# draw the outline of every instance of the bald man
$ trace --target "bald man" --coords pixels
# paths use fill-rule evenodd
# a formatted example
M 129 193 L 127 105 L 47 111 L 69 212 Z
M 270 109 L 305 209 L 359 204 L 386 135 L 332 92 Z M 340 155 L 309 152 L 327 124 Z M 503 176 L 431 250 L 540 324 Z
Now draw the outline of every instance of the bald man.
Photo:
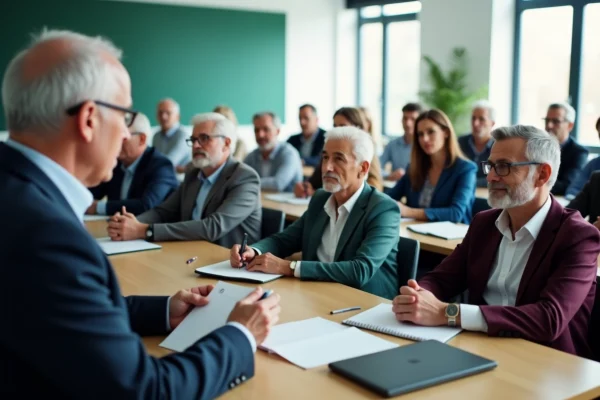
M 85 214 L 111 215 L 122 211 L 123 206 L 132 214 L 137 215 L 149 210 L 161 203 L 171 193 L 179 186 L 171 161 L 155 149 L 147 147 L 147 138 L 151 131 L 149 119 L 140 112 L 129 129 L 130 137 L 123 140 L 122 148 L 118 158 L 118 164 L 113 171 L 113 177 L 109 182 L 105 182 L 94 188 L 90 189 L 95 199 Z M 105 196 L 108 200 L 102 200 Z
M 132 105 L 130 77 L 120 61 L 121 51 L 105 40 L 65 31 L 47 31 L 13 59 L 5 70 L 2 86 L 2 98 L 10 139 L 0 145 L 0 193 L 11 193 L 0 197 L 0 218 L 5 229 L 0 229 L 0 303 L 2 307 L 2 328 L 0 332 L 0 398 L 123 399 L 213 399 L 254 375 L 254 350 L 265 338 L 270 327 L 277 322 L 279 297 L 275 294 L 261 301 L 262 289 L 257 289 L 235 306 L 225 325 L 202 338 L 181 353 L 155 358 L 147 354 L 139 335 L 164 335 L 178 326 L 194 307 L 206 305 L 212 285 L 181 290 L 172 296 L 138 296 L 122 297 L 116 276 L 107 257 L 83 225 L 83 214 L 93 200 L 88 188 L 110 180 L 124 139 L 128 141 L 137 114 Z
M 173 164 L 178 173 L 184 173 L 186 167 L 191 161 L 191 154 L 185 142 L 189 135 L 180 124 L 180 106 L 175 100 L 168 98 L 159 102 L 157 109 L 157 119 L 160 125 L 160 130 L 153 136 L 153 147 L 166 156 Z

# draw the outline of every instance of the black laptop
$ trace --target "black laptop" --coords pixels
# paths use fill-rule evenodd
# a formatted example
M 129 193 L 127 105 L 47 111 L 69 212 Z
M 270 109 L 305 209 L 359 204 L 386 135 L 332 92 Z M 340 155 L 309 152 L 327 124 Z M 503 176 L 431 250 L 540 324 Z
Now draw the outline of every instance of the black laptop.
M 376 353 L 336 362 L 329 364 L 331 370 L 385 397 L 391 397 L 436 385 L 449 381 L 490 370 L 496 367 L 497 363 L 451 346 L 434 340 L 429 340 Z

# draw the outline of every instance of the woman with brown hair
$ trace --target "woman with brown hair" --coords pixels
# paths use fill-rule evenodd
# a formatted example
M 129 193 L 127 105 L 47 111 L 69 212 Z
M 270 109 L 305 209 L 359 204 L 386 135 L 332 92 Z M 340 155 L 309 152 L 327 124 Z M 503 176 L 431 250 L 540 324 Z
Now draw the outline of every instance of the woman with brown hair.
M 225 105 L 219 105 L 214 108 L 213 112 L 219 113 L 224 116 L 232 122 L 233 122 L 237 129 L 238 125 L 238 121 L 233 109 Z M 239 136 L 236 142 L 236 146 L 234 151 L 232 155 L 233 158 L 240 162 L 243 162 L 247 154 L 246 146 L 243 140 Z
M 440 110 L 432 109 L 419 115 L 415 123 L 416 139 L 418 145 L 413 145 L 410 164 L 407 168 L 407 172 L 388 194 L 397 201 L 405 197 L 406 204 L 399 202 L 402 217 L 426 221 L 445 221 L 469 223 L 471 219 L 472 207 L 475 196 L 477 166 L 471 161 L 467 160 L 461 151 L 452 125 L 447 116 Z
M 342 107 L 335 112 L 333 119 L 333 123 L 334 127 L 349 126 L 357 127 L 363 130 L 367 127 L 364 115 L 359 109 L 352 107 Z M 321 164 L 319 163 L 315 168 L 314 172 L 307 182 L 300 182 L 295 185 L 294 190 L 296 197 L 304 197 L 311 196 L 318 189 L 322 187 L 322 177 Z M 380 163 L 376 154 L 374 156 L 369 168 L 367 183 L 379 191 L 383 191 L 383 182 Z

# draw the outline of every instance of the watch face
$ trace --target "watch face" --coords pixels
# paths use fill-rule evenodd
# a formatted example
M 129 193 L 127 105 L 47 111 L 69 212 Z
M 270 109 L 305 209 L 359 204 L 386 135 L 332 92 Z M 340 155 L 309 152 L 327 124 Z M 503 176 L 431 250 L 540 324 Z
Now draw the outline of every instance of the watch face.
M 458 315 L 458 306 L 455 304 L 449 304 L 446 309 L 446 311 L 447 315 L 453 317 Z
M 151 237 L 153 233 L 151 229 L 148 229 L 146 232 L 146 236 L 149 237 Z

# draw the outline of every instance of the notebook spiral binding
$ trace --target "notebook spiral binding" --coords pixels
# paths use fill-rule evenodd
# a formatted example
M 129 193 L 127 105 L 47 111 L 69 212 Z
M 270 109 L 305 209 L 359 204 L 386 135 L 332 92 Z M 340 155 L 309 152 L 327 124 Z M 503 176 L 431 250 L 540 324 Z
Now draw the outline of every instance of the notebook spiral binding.
M 382 333 L 415 341 L 424 341 L 425 339 L 411 335 L 403 334 L 398 333 L 396 330 L 388 328 L 383 328 L 376 325 L 367 324 L 348 320 L 345 320 L 341 322 L 345 323 L 344 324 L 353 326 L 378 332 Z

